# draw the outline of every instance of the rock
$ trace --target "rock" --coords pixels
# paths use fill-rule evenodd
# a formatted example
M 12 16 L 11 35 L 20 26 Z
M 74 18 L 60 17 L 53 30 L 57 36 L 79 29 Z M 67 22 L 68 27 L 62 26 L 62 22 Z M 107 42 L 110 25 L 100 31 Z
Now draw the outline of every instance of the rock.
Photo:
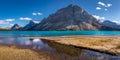
M 17 30 L 21 28 L 21 26 L 17 24 L 14 24 L 11 28 L 11 30 Z
M 35 21 L 30 21 L 27 25 L 22 28 L 21 30 L 32 30 L 32 28 L 36 26 L 38 23 L 33 22 Z
M 72 4 L 68 6 L 59 10 L 55 13 L 50 15 L 49 17 L 42 20 L 41 23 L 40 23 L 35 27 L 32 29 L 37 30 L 97 30 L 101 29 L 102 24 L 97 21 L 92 15 L 88 14 L 85 10 L 80 7 L 76 5 L 72 5 Z

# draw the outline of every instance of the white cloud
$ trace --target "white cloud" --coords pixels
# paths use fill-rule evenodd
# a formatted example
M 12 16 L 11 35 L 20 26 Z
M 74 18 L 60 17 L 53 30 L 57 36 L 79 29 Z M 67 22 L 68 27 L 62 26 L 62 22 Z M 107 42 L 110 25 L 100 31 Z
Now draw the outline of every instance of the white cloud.
M 104 3 L 99 1 L 98 4 L 102 6 L 106 6 L 106 4 Z
M 39 23 L 39 21 L 32 21 L 35 23 Z
M 107 4 L 107 8 L 108 7 L 112 6 L 112 4 Z
M 36 16 L 38 14 L 36 13 L 32 13 L 32 15 Z
M 43 14 L 39 12 L 38 15 L 42 15 Z
M 102 17 L 97 15 L 93 15 L 93 17 L 94 17 L 98 20 L 105 20 L 105 17 Z
M 9 24 L 9 22 L 4 20 L 0 20 L 0 24 Z
M 43 14 L 39 12 L 35 13 L 35 12 L 31 14 L 34 16 L 38 16 L 43 15 Z
M 11 22 L 15 20 L 16 19 L 6 19 L 7 22 Z
M 119 21 L 120 23 L 120 21 L 113 20 L 112 22 L 114 22 L 119 25 L 120 25 Z
M 117 23 L 119 26 L 120 24 L 120 19 L 118 18 L 114 18 L 116 19 L 112 19 L 111 21 Z
M 32 18 L 26 17 L 21 17 L 18 19 L 23 20 L 32 20 Z
M 109 7 L 113 5 L 108 3 L 109 4 L 102 3 L 104 2 L 99 1 L 98 4 L 105 7 Z
M 0 24 L 9 24 L 9 23 L 14 21 L 16 19 L 6 19 L 4 20 L 0 20 Z
M 96 7 L 96 10 L 101 10 L 101 8 L 100 7 Z

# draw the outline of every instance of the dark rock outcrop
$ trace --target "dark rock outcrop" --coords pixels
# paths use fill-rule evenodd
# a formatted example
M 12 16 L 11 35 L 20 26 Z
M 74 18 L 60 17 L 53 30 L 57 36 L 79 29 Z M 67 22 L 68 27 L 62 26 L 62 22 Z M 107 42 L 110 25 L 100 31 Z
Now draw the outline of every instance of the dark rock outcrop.
M 68 7 L 64 8 L 63 8 L 59 10 L 54 14 L 51 15 L 47 18 L 42 20 L 41 23 L 40 23 L 35 27 L 32 29 L 37 30 L 97 30 L 101 29 L 102 25 L 102 24 L 97 21 L 92 15 L 88 14 L 85 10 L 80 7 L 76 5 L 69 5 Z
M 14 24 L 11 28 L 11 30 L 18 30 L 22 27 L 20 25 L 16 24 Z

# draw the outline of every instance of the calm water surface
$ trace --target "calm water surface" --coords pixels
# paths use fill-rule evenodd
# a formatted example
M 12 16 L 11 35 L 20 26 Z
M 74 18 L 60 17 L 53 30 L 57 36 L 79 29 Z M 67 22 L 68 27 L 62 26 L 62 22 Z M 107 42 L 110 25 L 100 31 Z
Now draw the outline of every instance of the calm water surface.
M 41 40 L 36 38 L 32 39 L 31 39 L 27 37 L 2 37 L 4 36 L 0 37 L 0 44 L 3 44 L 9 46 L 9 45 L 13 45 L 13 44 L 17 46 L 19 48 L 28 49 L 32 49 L 34 51 L 39 52 L 37 53 L 41 52 L 45 52 L 43 53 L 50 55 L 48 56 L 52 56 L 51 58 L 62 60 L 120 60 L 120 56 L 114 56 L 103 53 L 96 52 L 94 51 L 86 50 L 78 48 L 77 48 L 70 46 L 66 46 L 51 42 Z
M 73 35 L 89 35 L 94 36 L 92 35 L 98 36 L 96 35 L 101 36 L 102 35 L 107 36 L 111 36 L 115 35 L 120 36 L 120 31 L 0 31 L 0 36 L 33 36 L 31 37 L 36 36 L 64 36 L 68 35 L 66 36 Z

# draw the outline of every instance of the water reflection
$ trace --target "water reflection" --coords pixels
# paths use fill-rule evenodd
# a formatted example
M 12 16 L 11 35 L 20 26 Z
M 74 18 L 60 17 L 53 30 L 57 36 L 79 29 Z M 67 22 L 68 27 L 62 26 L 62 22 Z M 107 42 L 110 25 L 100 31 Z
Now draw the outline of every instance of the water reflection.
M 75 56 L 79 56 L 81 54 L 82 50 L 83 49 L 72 47 L 74 46 L 66 46 L 61 44 L 48 41 L 44 41 L 43 39 L 43 42 L 47 44 L 51 47 L 55 49 L 57 52 L 66 54 L 74 57 Z
M 120 56 L 111 56 L 106 54 L 93 51 L 87 50 L 82 49 L 71 46 L 61 45 L 61 44 L 48 41 L 37 39 L 39 38 L 34 38 L 30 39 L 32 38 L 20 37 L 0 37 L 0 44 L 9 45 L 7 46 L 15 45 L 19 48 L 31 49 L 39 53 L 40 52 L 45 52 L 45 54 L 49 55 L 51 59 L 52 60 L 120 60 Z

